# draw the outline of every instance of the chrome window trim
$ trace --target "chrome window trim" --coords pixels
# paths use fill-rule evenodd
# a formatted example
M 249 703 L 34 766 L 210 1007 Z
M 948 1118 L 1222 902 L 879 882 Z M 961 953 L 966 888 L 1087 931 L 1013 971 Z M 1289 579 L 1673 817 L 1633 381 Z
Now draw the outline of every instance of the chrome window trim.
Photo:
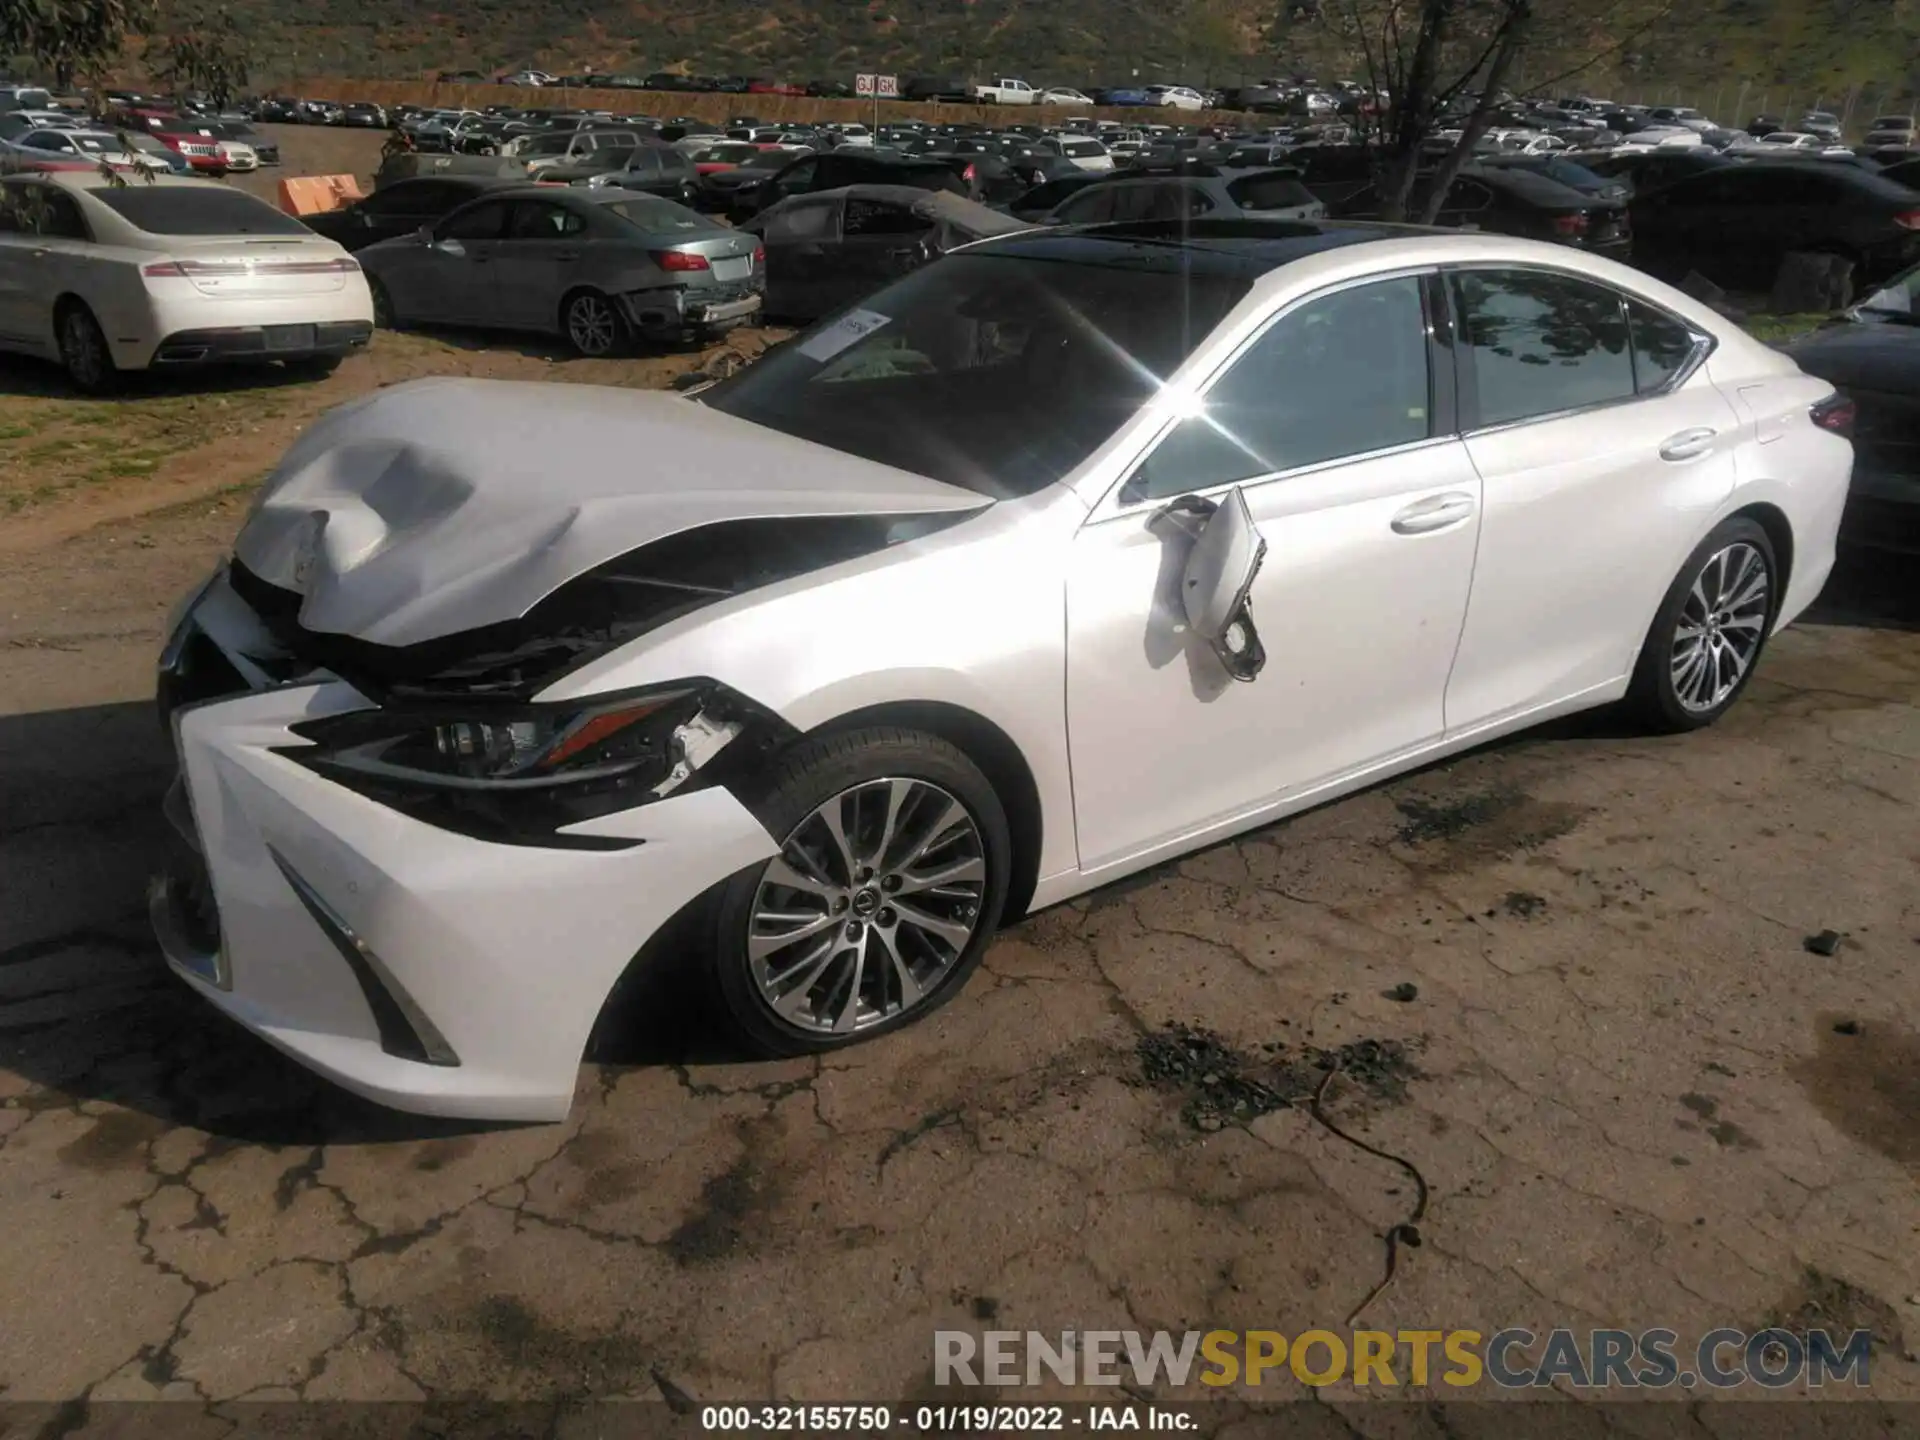
M 1556 266 L 1531 261 L 1505 262 L 1449 263 L 1436 267 L 1446 282 L 1458 274 L 1478 272 L 1524 271 L 1552 276 L 1611 291 L 1623 303 L 1636 300 L 1682 328 L 1695 340 L 1687 361 L 1663 385 L 1644 392 L 1637 389 L 1629 395 L 1478 426 L 1460 428 L 1460 439 L 1469 440 L 1526 426 L 1595 413 L 1669 395 L 1691 380 L 1718 346 L 1719 338 L 1701 331 L 1698 326 L 1651 299 L 1607 281 Z M 1456 356 L 1464 350 L 1470 358 L 1456 362 L 1472 368 L 1471 345 L 1460 331 L 1458 310 L 1449 284 L 1449 306 L 1456 323 Z M 1622 323 L 1628 327 L 1630 369 L 1632 364 L 1630 321 L 1623 308 Z M 1472 402 L 1478 411 L 1479 397 L 1476 371 Z

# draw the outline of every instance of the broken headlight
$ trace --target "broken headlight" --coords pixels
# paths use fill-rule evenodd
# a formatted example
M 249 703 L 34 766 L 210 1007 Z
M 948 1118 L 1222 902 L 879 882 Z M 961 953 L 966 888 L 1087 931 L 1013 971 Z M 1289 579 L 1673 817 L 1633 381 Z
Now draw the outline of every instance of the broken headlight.
M 349 788 L 429 824 L 479 838 L 510 843 L 616 848 L 632 841 L 560 833 L 569 825 L 647 803 L 715 779 L 706 766 L 739 744 L 741 759 L 750 760 L 785 737 L 779 719 L 714 682 L 696 681 L 627 695 L 556 705 L 460 703 L 391 707 L 352 712 L 290 727 L 306 744 L 277 752 Z

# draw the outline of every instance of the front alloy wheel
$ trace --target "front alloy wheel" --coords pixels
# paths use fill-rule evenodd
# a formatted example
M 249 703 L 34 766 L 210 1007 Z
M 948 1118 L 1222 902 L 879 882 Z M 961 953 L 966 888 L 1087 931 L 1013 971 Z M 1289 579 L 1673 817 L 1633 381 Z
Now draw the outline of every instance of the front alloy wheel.
M 940 737 L 888 725 L 808 738 L 779 760 L 750 808 L 781 842 L 779 854 L 732 877 L 720 895 L 716 978 L 719 994 L 741 1037 L 762 1054 L 789 1055 L 832 1049 L 922 1018 L 957 993 L 984 955 L 1007 897 L 1012 851 L 1006 814 L 992 785 L 967 755 Z
M 978 930 L 987 872 L 978 824 L 957 798 L 937 785 L 911 778 L 885 777 L 850 787 L 821 804 L 787 837 L 780 856 L 768 864 L 755 897 L 747 949 L 761 997 L 770 1009 L 796 1027 L 827 1034 L 849 1034 L 901 1014 L 918 1006 L 966 951 Z

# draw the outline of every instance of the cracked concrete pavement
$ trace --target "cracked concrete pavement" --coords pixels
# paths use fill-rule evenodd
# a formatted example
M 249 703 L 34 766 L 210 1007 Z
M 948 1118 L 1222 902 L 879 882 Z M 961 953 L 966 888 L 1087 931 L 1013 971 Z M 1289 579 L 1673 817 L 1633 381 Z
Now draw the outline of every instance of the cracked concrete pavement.
M 1414 1161 L 1433 1187 L 1422 1239 L 1366 1318 L 1377 1328 L 1752 1327 L 1777 1319 L 1875 1328 L 1874 1396 L 1920 1399 L 1920 701 L 1920 616 L 1835 612 L 1780 637 L 1747 699 L 1711 733 L 1650 740 L 1583 718 L 1409 777 L 1032 918 L 1005 933 L 965 995 L 918 1029 L 819 1061 L 742 1064 L 710 1039 L 684 980 L 661 974 L 616 1047 L 582 1069 L 575 1111 L 558 1126 L 468 1130 L 374 1110 L 328 1088 L 221 1020 L 163 971 L 139 916 L 168 758 L 144 697 L 165 604 L 229 537 L 238 509 L 218 506 L 139 524 L 162 540 L 53 605 L 48 577 L 78 576 L 119 532 L 111 525 L 50 547 L 0 585 L 0 1302 L 33 1323 L 0 1327 L 0 1395 L 36 1400 L 657 1396 L 660 1376 L 700 1400 L 926 1398 L 935 1329 L 1332 1328 L 1380 1278 L 1383 1231 L 1407 1213 L 1408 1177 L 1286 1108 L 1206 1130 L 1190 1123 L 1189 1095 L 1145 1079 L 1138 1044 L 1171 1021 L 1216 1031 L 1254 1073 L 1301 1048 L 1373 1038 L 1407 1043 L 1417 1072 L 1397 1100 L 1336 1082 L 1329 1103 L 1343 1127 Z M 1807 953 L 1803 938 L 1828 927 L 1847 937 L 1830 958 Z

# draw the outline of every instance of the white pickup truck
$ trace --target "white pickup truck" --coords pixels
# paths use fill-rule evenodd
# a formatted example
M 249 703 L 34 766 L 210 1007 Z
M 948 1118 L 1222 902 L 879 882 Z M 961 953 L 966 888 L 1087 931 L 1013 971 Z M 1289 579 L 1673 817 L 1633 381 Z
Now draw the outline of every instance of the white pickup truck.
M 1037 91 L 1023 79 L 1003 77 L 990 84 L 974 84 L 971 89 L 975 100 L 983 103 L 1029 105 L 1037 102 Z

